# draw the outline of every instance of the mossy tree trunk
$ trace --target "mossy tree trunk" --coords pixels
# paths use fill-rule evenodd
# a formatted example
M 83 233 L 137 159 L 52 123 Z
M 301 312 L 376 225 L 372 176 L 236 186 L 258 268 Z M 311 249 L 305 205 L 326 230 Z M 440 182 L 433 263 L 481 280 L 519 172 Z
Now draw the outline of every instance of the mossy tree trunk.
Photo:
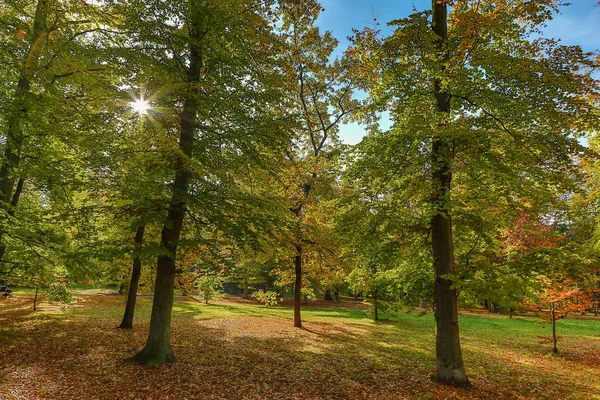
M 13 194 L 9 209 L 7 215 L 12 218 L 15 214 L 16 208 L 23 190 L 25 180 L 22 178 L 20 178 L 17 183 L 17 185 Z M 6 251 L 6 246 L 1 244 L 0 245 L 0 263 L 3 259 L 4 255 Z M 3 235 L 3 230 L 0 230 L 0 243 Z

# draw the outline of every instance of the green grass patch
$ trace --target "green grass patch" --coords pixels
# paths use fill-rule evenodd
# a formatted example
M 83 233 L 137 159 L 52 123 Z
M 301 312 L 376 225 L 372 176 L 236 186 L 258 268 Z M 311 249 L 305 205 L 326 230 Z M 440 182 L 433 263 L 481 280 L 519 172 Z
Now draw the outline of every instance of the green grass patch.
M 160 386 L 164 398 L 237 398 L 286 399 L 303 398 L 452 399 L 545 398 L 595 399 L 600 391 L 600 320 L 564 319 L 557 322 L 559 356 L 551 355 L 551 327 L 535 318 L 464 314 L 459 316 L 461 338 L 466 370 L 474 386 L 466 391 L 433 384 L 427 377 L 435 370 L 435 322 L 432 314 L 382 314 L 383 321 L 374 322 L 364 310 L 308 307 L 302 309 L 303 329 L 292 328 L 293 308 L 288 306 L 267 307 L 251 303 L 222 299 L 209 304 L 189 298 L 177 297 L 173 307 L 172 346 L 179 363 L 147 369 L 122 361 L 141 349 L 147 338 L 152 302 L 151 296 L 138 296 L 134 328 L 126 331 L 117 329 L 125 307 L 125 295 L 84 295 L 74 305 L 65 309 L 43 303 L 39 312 L 32 312 L 29 299 L 12 299 L 0 304 L 0 345 L 13 362 L 10 373 L 0 370 L 12 385 L 22 385 L 30 398 L 123 398 L 122 388 L 127 386 L 129 398 L 152 398 L 150 389 Z M 36 382 L 53 382 L 39 388 Z M 90 380 L 100 384 L 87 385 Z

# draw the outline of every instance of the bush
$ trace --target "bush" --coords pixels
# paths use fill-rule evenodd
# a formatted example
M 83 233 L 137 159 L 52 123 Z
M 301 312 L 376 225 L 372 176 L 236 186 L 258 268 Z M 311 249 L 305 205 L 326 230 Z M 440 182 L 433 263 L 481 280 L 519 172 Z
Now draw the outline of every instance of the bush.
M 73 293 L 68 289 L 66 285 L 62 284 L 54 284 L 49 287 L 47 291 L 49 300 L 50 302 L 54 302 L 54 301 L 63 303 L 69 305 L 73 303 L 74 299 Z

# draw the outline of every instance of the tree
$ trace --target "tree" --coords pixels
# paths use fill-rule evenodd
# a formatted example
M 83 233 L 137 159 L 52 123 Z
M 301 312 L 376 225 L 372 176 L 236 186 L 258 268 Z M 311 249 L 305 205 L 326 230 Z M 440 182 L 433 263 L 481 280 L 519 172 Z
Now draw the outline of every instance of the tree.
M 283 147 L 285 140 L 273 110 L 279 98 L 279 87 L 276 82 L 278 71 L 269 64 L 273 37 L 267 15 L 270 5 L 249 0 L 224 3 L 213 1 L 201 3 L 175 2 L 167 4 L 160 1 L 152 3 L 132 1 L 117 5 L 127 18 L 131 46 L 139 49 L 156 48 L 150 53 L 153 59 L 147 67 L 154 79 L 164 79 L 166 86 L 175 88 L 172 92 L 156 94 L 162 98 L 167 135 L 174 135 L 164 143 L 173 163 L 169 204 L 164 221 L 157 264 L 157 273 L 148 340 L 144 348 L 132 360 L 148 365 L 176 361 L 170 343 L 170 326 L 177 253 L 182 238 L 186 238 L 186 217 L 198 227 L 210 229 L 232 227 L 224 217 L 237 207 L 235 177 L 240 169 L 248 165 L 265 166 L 270 158 Z
M 307 244 L 314 243 L 309 237 L 311 228 L 306 219 L 309 208 L 331 193 L 335 174 L 332 170 L 334 157 L 337 149 L 336 138 L 340 123 L 358 108 L 359 103 L 352 98 L 352 84 L 348 76 L 348 59 L 329 60 L 338 43 L 329 32 L 321 34 L 315 23 L 323 7 L 316 1 L 281 1 L 280 6 L 282 25 L 280 29 L 285 44 L 281 56 L 282 68 L 285 74 L 285 85 L 290 94 L 284 112 L 289 114 L 292 121 L 293 146 L 287 152 L 285 191 L 290 210 L 295 220 L 297 236 L 293 239 L 294 255 L 294 327 L 301 327 L 301 301 L 303 286 L 303 261 Z
M 555 275 L 551 278 L 544 276 L 539 279 L 539 290 L 534 301 L 528 304 L 529 308 L 539 311 L 543 319 L 551 321 L 552 329 L 553 353 L 558 353 L 556 329 L 556 320 L 564 317 L 571 312 L 577 312 L 582 313 L 590 306 L 592 293 L 579 285 L 573 279 L 559 275 Z
M 456 265 L 455 249 L 465 249 L 461 261 L 469 260 L 468 244 L 460 241 L 485 235 L 487 206 L 492 206 L 503 215 L 512 215 L 511 206 L 517 202 L 526 203 L 536 210 L 543 210 L 573 187 L 574 158 L 584 150 L 573 137 L 597 126 L 597 115 L 593 101 L 598 95 L 598 82 L 589 74 L 595 64 L 593 55 L 546 38 L 531 39 L 537 28 L 558 9 L 555 1 L 455 1 L 433 0 L 431 11 L 417 12 L 408 18 L 392 22 L 397 28 L 392 36 L 381 41 L 372 29 L 355 33 L 356 46 L 349 53 L 363 64 L 356 72 L 370 92 L 370 112 L 390 110 L 393 126 L 389 131 L 373 128 L 370 138 L 359 147 L 357 163 L 384 184 L 380 187 L 361 189 L 392 197 L 398 206 L 415 209 L 427 220 L 425 232 L 430 232 L 431 259 L 434 269 L 437 367 L 432 378 L 436 381 L 457 386 L 468 386 L 469 382 L 463 366 L 458 327 L 456 285 L 466 264 Z M 423 225 L 419 224 L 413 232 L 422 231 Z M 368 120 L 378 120 L 370 114 Z
M 116 108 L 114 101 L 118 93 L 112 85 L 111 47 L 104 34 L 111 18 L 104 5 L 68 0 L 6 1 L 0 19 L 5 45 L 0 52 L 3 97 L 0 103 L 0 125 L 5 139 L 2 143 L 3 157 L 0 161 L 0 182 L 2 202 L 0 221 L 0 273 L 18 275 L 19 279 L 28 280 L 27 275 L 37 276 L 45 270 L 49 280 L 54 273 L 50 269 L 65 270 L 82 276 L 93 267 L 93 257 L 89 257 L 84 236 L 94 237 L 92 218 L 96 215 L 90 211 L 93 198 L 85 186 L 91 182 L 85 164 L 91 153 L 99 151 L 89 133 L 101 128 L 105 116 Z M 108 97 L 112 99 L 111 105 L 101 101 Z
M 216 296 L 218 291 L 223 289 L 223 282 L 222 278 L 219 274 L 214 271 L 210 269 L 205 269 L 199 272 L 196 279 L 196 290 L 200 293 L 206 304 L 211 300 L 213 300 Z
M 122 321 L 119 328 L 124 329 L 131 329 L 132 327 L 139 282 L 141 273 L 142 263 L 141 257 L 139 251 L 142 246 L 145 228 L 145 225 L 142 225 L 137 228 L 134 240 L 135 246 L 135 254 L 133 258 L 133 263 L 130 284 L 128 289 L 128 293 L 126 307 Z

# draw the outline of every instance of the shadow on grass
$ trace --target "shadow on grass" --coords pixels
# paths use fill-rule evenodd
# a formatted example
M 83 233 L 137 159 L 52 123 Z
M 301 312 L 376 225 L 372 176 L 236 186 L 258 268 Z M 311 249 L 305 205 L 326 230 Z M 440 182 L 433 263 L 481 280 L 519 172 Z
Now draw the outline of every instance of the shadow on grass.
M 470 319 L 461 325 L 467 369 L 476 387 L 470 390 L 453 389 L 430 382 L 428 376 L 435 368 L 433 318 L 429 316 L 400 315 L 393 321 L 373 323 L 359 310 L 308 309 L 304 314 L 304 329 L 293 328 L 291 308 L 244 305 L 205 304 L 188 301 L 175 301 L 172 329 L 172 346 L 179 362 L 150 369 L 124 362 L 124 357 L 134 355 L 144 345 L 147 335 L 149 314 L 140 313 L 131 331 L 114 330 L 125 305 L 120 298 L 99 298 L 86 304 L 87 308 L 65 312 L 63 317 L 50 320 L 42 333 L 36 327 L 37 319 L 30 325 L 19 325 L 18 318 L 6 317 L 0 342 L 12 361 L 10 366 L 0 366 L 0 375 L 7 388 L 17 387 L 26 392 L 21 398 L 91 398 L 118 399 L 127 397 L 173 399 L 187 398 L 242 399 L 305 399 L 498 398 L 546 398 L 549 392 L 556 398 L 590 398 L 590 392 L 599 381 L 576 382 L 559 370 L 560 362 L 522 359 L 530 363 L 514 361 L 521 357 L 532 357 L 520 348 L 535 341 L 535 336 L 520 337 L 519 333 L 530 332 L 531 328 L 524 323 L 495 325 Z M 149 309 L 150 300 L 140 302 L 141 309 Z M 599 375 L 597 366 L 588 370 L 594 376 Z M 506 334 L 516 326 L 514 336 Z

